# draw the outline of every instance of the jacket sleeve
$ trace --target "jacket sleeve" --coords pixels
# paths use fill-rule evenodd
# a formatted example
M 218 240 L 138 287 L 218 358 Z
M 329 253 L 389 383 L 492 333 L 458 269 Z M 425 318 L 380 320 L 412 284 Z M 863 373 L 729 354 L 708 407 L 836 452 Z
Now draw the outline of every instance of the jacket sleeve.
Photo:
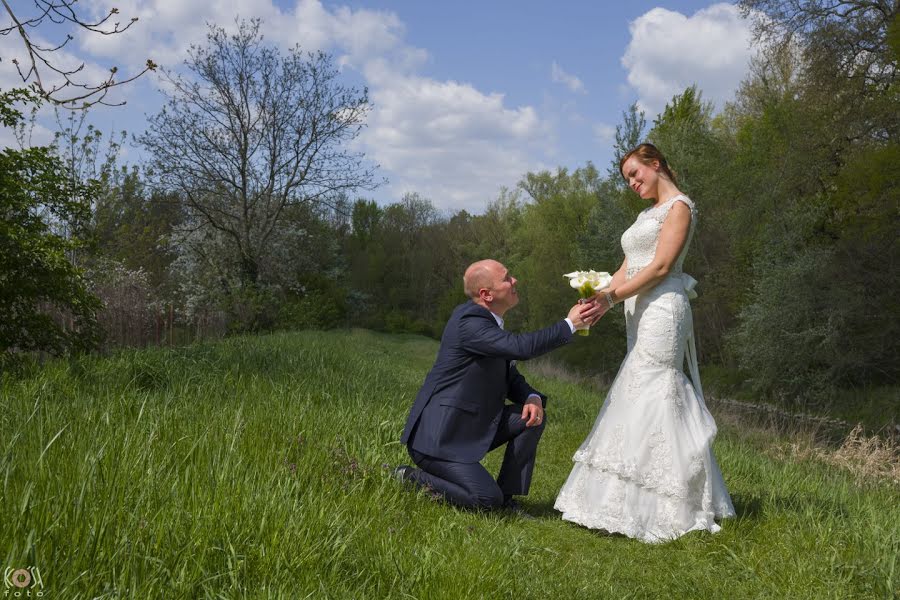
M 489 314 L 483 315 L 476 313 L 461 316 L 460 323 L 460 345 L 467 351 L 478 355 L 520 360 L 525 360 L 539 356 L 565 344 L 572 338 L 571 329 L 563 319 L 548 327 L 534 332 L 516 334 L 505 331 L 499 327 Z

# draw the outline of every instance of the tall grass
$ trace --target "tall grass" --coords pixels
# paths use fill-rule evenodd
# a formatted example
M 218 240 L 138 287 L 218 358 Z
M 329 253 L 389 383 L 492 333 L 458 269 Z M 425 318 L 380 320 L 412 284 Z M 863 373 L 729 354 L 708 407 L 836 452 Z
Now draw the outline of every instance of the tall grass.
M 722 430 L 715 449 L 739 513 L 718 535 L 695 533 L 656 547 L 561 522 L 551 505 L 570 468 L 570 457 L 590 428 L 602 398 L 594 387 L 533 374 L 532 384 L 552 396 L 532 492 L 523 502 L 534 521 L 502 513 L 471 513 L 448 507 L 391 479 L 387 467 L 409 461 L 398 439 L 408 408 L 435 354 L 436 343 L 425 338 L 356 332 L 310 332 L 238 338 L 180 349 L 152 349 L 52 363 L 35 377 L 0 384 L 0 538 L 5 546 L 2 568 L 39 567 L 46 597 L 61 598 L 696 598 L 888 598 L 897 596 L 900 546 L 900 493 L 893 483 L 859 479 L 841 469 L 816 460 L 778 459 L 736 428 Z M 496 469 L 500 456 L 489 456 L 487 464 Z

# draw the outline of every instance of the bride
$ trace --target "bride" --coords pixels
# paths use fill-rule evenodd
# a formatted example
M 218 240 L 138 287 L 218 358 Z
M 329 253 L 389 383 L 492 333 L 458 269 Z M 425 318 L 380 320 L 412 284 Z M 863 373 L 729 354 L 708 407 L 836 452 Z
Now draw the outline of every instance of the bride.
M 583 316 L 597 320 L 613 305 L 624 300 L 628 351 L 591 431 L 574 456 L 574 466 L 554 505 L 564 519 L 587 527 L 620 533 L 649 543 L 668 541 L 693 530 L 719 531 L 718 519 L 736 514 L 710 446 L 718 430 L 705 405 L 700 384 L 689 299 L 696 281 L 681 270 L 698 214 L 692 201 L 677 189 L 675 177 L 662 154 L 651 144 L 641 144 L 622 158 L 619 169 L 631 188 L 644 199 L 654 201 L 620 238 L 626 258 L 607 288 L 595 294 L 594 307 Z M 686 357 L 691 377 L 690 381 L 681 370 Z

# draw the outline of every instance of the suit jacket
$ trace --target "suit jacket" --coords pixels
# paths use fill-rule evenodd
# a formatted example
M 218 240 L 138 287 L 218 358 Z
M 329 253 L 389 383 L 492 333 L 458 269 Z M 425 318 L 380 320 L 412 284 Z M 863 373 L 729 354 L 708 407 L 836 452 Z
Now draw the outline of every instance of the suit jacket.
M 544 354 L 571 341 L 572 333 L 568 324 L 562 319 L 553 325 L 531 333 L 513 334 L 501 329 L 489 310 L 470 301 L 455 308 L 444 330 L 437 358 L 418 393 L 400 441 L 427 455 L 455 462 L 478 462 L 485 456 L 495 436 L 506 397 L 517 404 L 523 404 L 531 394 L 539 394 L 545 407 L 547 397 L 533 389 L 515 367 L 514 361 L 528 359 Z

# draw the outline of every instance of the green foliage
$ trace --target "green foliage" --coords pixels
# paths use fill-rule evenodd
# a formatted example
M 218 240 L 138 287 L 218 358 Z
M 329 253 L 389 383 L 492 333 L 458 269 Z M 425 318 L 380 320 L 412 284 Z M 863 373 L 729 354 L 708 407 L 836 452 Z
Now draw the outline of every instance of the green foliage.
M 20 352 L 41 351 L 56 354 L 93 349 L 98 341 L 95 314 L 100 305 L 90 292 L 81 272 L 67 256 L 85 242 L 83 227 L 89 215 L 89 206 L 96 193 L 96 185 L 73 182 L 66 168 L 47 147 L 35 147 L 22 150 L 5 149 L 0 151 L 0 251 L 0 366 L 9 365 L 17 359 Z M 30 94 L 20 91 L 0 93 L 0 115 L 5 126 L 15 126 L 22 114 L 11 106 L 14 101 L 34 101 Z
M 585 267 L 613 273 L 620 267 L 624 259 L 620 241 L 621 235 L 631 224 L 642 206 L 634 194 L 618 184 L 621 177 L 617 173 L 599 184 L 597 202 L 590 208 L 585 226 L 577 237 L 574 262 Z M 571 348 L 564 348 L 559 351 L 559 356 L 585 373 L 596 373 L 610 379 L 618 369 L 626 351 L 624 311 L 618 308 L 607 313 L 598 324 L 592 327 L 590 336 Z
M 646 203 L 624 187 L 617 159 L 646 138 L 659 146 L 676 172 L 680 188 L 695 200 L 700 216 L 684 269 L 700 282 L 692 308 L 701 362 L 726 376 L 728 394 L 833 408 L 861 389 L 893 389 L 900 376 L 898 241 L 900 210 L 900 105 L 897 6 L 853 0 L 837 3 L 745 0 L 740 3 L 759 33 L 750 72 L 734 99 L 716 113 L 696 85 L 683 90 L 649 123 L 636 104 L 628 107 L 616 129 L 613 162 L 603 176 L 588 162 L 581 169 L 526 173 L 515 190 L 502 190 L 481 214 L 440 212 L 430 200 L 413 193 L 385 205 L 345 195 L 375 180 L 342 145 L 356 136 L 368 107 L 367 93 L 342 88 L 328 56 L 308 57 L 292 52 L 282 60 L 259 38 L 259 23 L 244 23 L 236 39 L 213 27 L 207 48 L 193 51 L 191 64 L 201 83 L 242 72 L 212 60 L 222 56 L 247 56 L 250 63 L 280 69 L 282 80 L 295 84 L 290 94 L 268 94 L 271 81 L 234 87 L 241 95 L 282 104 L 238 103 L 261 117 L 244 137 L 185 135 L 184 122 L 217 132 L 220 124 L 203 112 L 209 90 L 187 87 L 155 121 L 170 128 L 150 136 L 158 164 L 153 178 L 178 194 L 146 188 L 146 172 L 107 169 L 90 219 L 79 205 L 64 217 L 38 201 L 29 217 L 76 234 L 42 240 L 46 272 L 34 271 L 42 291 L 75 279 L 71 261 L 97 269 L 112 263 L 130 270 L 117 292 L 134 297 L 133 280 L 154 306 L 167 305 L 171 328 L 237 332 L 292 328 L 358 327 L 439 336 L 452 309 L 465 300 L 460 277 L 469 263 L 489 257 L 504 262 L 519 281 L 520 303 L 506 318 L 510 331 L 537 329 L 561 317 L 577 298 L 561 275 L 576 268 L 615 271 L 623 261 L 620 237 Z M 308 179 L 279 195 L 264 181 L 276 171 L 265 166 L 285 148 L 258 154 L 240 186 L 225 182 L 212 194 L 192 158 L 214 166 L 229 163 L 246 139 L 257 150 L 276 140 L 267 136 L 277 115 L 294 114 L 307 73 L 302 66 L 324 69 L 325 89 L 343 90 L 352 109 L 315 113 L 326 120 L 339 112 L 351 119 L 332 147 L 347 161 L 317 167 L 347 176 L 327 195 Z M 613 376 L 625 352 L 624 315 L 615 309 L 594 327 L 590 336 L 555 354 L 571 367 L 606 378 Z M 9 127 L 23 119 L 11 101 L 26 93 L 17 92 L 0 105 L 0 118 Z M 99 242 L 95 249 L 73 248 L 89 229 Z M 105 293 L 113 286 L 98 275 L 93 287 Z M 85 200 L 87 192 L 69 189 L 68 198 Z M 257 206 L 275 211 L 260 219 Z M 51 160 L 36 153 L 10 155 Z M 159 316 L 149 327 L 159 333 Z
M 665 149 L 665 155 L 670 165 L 679 165 L 675 174 L 680 188 L 688 194 L 698 195 L 701 190 L 695 189 L 695 181 L 707 177 L 717 166 L 709 163 L 708 158 L 715 155 L 715 141 L 713 137 L 711 125 L 712 105 L 702 101 L 702 94 L 696 86 L 691 86 L 671 100 L 660 115 L 655 119 L 648 137 L 657 147 Z
M 832 359 L 839 355 L 843 329 L 840 325 L 842 309 L 827 292 L 832 274 L 822 267 L 834 260 L 833 252 L 827 246 L 811 243 L 822 216 L 821 206 L 818 211 L 807 208 L 786 212 L 778 223 L 778 234 L 768 236 L 754 266 L 753 295 L 740 314 L 740 324 L 732 340 L 741 365 L 751 375 L 755 391 L 779 393 L 789 401 L 823 398 L 830 390 L 833 377 L 830 371 L 837 366 Z M 803 281 L 805 285 L 797 286 L 796 281 Z
M 133 597 L 138 598 L 573 598 L 890 598 L 897 590 L 900 509 L 895 485 L 856 481 L 850 472 L 812 460 L 772 458 L 778 439 L 754 436 L 721 420 L 715 451 L 739 514 L 714 535 L 696 531 L 668 544 L 652 545 L 592 531 L 561 520 L 551 504 L 571 468 L 571 456 L 589 430 L 603 397 L 597 389 L 526 374 L 532 384 L 549 395 L 548 416 L 530 494 L 522 501 L 532 521 L 503 513 L 477 513 L 453 509 L 396 482 L 387 469 L 409 459 L 398 440 L 405 416 L 438 348 L 432 339 L 356 331 L 245 336 L 181 349 L 155 349 L 51 362 L 34 378 L 0 382 L 0 425 L 5 433 L 0 454 L 0 531 L 8 567 L 37 566 L 43 576 L 47 598 Z M 490 454 L 485 466 L 496 473 L 503 451 Z
M 633 103 L 622 115 L 624 121 L 616 126 L 614 148 L 614 156 L 608 172 L 608 180 L 620 187 L 624 187 L 624 179 L 622 179 L 619 167 L 622 157 L 641 143 L 644 139 L 644 133 L 646 126 L 645 112 L 639 110 L 637 103 Z
M 839 306 L 841 330 L 840 348 L 832 360 L 836 383 L 844 386 L 866 386 L 898 381 L 900 376 L 900 305 L 895 301 L 900 292 L 900 272 L 890 266 L 900 263 L 900 169 L 900 143 L 865 149 L 848 161 L 836 178 L 834 193 L 830 197 L 828 218 L 824 225 L 825 236 L 832 241 L 834 259 L 826 263 L 824 271 L 831 276 L 826 294 Z
M 289 295 L 281 302 L 276 320 L 276 327 L 286 329 L 329 329 L 345 325 L 347 317 L 348 303 L 344 289 L 330 282 L 320 282 L 319 287 L 312 287 L 300 297 Z
M 862 3 L 847 2 L 840 10 L 849 10 L 842 18 L 829 11 L 817 11 L 813 5 L 787 7 L 763 0 L 743 3 L 766 11 L 771 21 L 760 21 L 760 28 L 785 26 L 806 33 L 801 62 L 789 45 L 777 46 L 742 89 L 730 169 L 738 183 L 727 186 L 745 200 L 736 206 L 729 228 L 732 251 L 752 293 L 736 297 L 739 322 L 729 335 L 730 347 L 752 378 L 752 389 L 794 402 L 834 406 L 843 389 L 896 383 L 898 375 L 897 297 L 900 281 L 891 266 L 898 260 L 898 151 L 896 136 L 900 106 L 896 92 L 896 56 L 888 58 L 889 33 L 884 13 Z M 867 48 L 862 56 L 855 48 Z
M 528 312 L 524 325 L 530 329 L 545 327 L 552 321 L 564 317 L 568 307 L 577 302 L 578 296 L 567 284 L 563 274 L 575 270 L 612 270 L 603 266 L 578 264 L 578 247 L 579 235 L 584 229 L 591 210 L 598 201 L 600 178 L 595 166 L 590 164 L 569 174 L 564 168 L 555 172 L 528 173 L 519 185 L 533 201 L 525 205 L 520 226 L 515 234 L 515 242 L 519 250 L 519 260 L 509 267 L 520 280 L 519 289 Z
M 148 189 L 142 173 L 137 167 L 130 170 L 124 168 L 104 172 L 102 192 L 97 199 L 94 210 L 92 227 L 103 255 L 119 261 L 132 270 L 142 269 L 148 273 L 151 285 L 165 288 L 171 279 L 169 269 L 176 256 L 169 244 L 173 232 L 184 218 L 176 195 Z

